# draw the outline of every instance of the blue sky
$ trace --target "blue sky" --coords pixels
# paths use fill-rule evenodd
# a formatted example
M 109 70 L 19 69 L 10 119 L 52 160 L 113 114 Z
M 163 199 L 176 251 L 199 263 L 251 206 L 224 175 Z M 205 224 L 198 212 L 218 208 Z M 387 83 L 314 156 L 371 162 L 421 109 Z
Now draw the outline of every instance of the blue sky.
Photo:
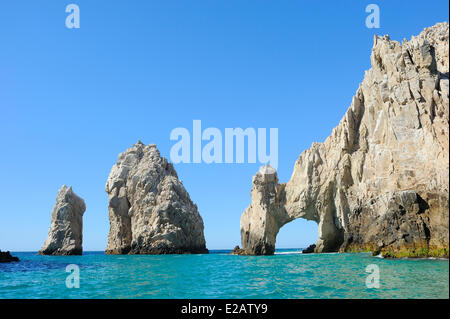
M 370 53 L 374 34 L 390 34 L 392 39 L 401 40 L 417 34 L 424 28 L 448 19 L 448 1 L 265 1 L 261 0 L 133 1 L 18 1 L 3 1 L 0 5 L 0 155 L 0 250 L 35 251 L 41 247 L 48 233 L 50 214 L 58 190 L 63 184 L 72 185 L 75 192 L 85 199 L 87 208 L 84 218 L 84 250 L 105 250 L 109 228 L 107 198 L 104 187 L 108 174 L 118 155 L 140 139 L 146 144 L 154 143 L 167 158 L 174 143 L 169 138 L 171 130 L 182 126 L 192 131 L 192 120 L 200 119 L 203 127 L 230 128 L 279 128 L 279 177 L 281 182 L 288 182 L 297 156 L 315 141 L 323 141 L 340 121 L 370 64 Z M 211 249 L 231 248 L 240 243 L 239 222 L 241 214 L 250 202 L 251 179 L 261 164 L 176 164 L 175 168 L 204 219 L 207 247 Z M 276 247 L 303 247 L 317 241 L 317 224 L 297 220 L 281 228 Z M 381 27 L 376 29 L 365 28 L 365 6 L 375 2 L 380 8 Z M 65 7 L 70 3 L 79 4 L 81 16 L 81 29 L 67 29 Z

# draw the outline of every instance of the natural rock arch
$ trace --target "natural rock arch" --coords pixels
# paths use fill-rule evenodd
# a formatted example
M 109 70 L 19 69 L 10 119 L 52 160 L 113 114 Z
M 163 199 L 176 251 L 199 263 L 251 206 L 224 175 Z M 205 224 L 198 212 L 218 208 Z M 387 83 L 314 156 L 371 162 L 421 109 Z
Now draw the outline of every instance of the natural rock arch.
M 449 31 L 449 23 L 440 23 L 424 30 L 420 35 L 402 43 L 392 40 L 387 36 L 375 36 L 371 56 L 372 68 L 367 71 L 346 113 L 327 139 L 322 143 L 315 143 L 301 154 L 295 164 L 292 176 L 288 183 L 279 185 L 275 169 L 264 167 L 253 177 L 252 202 L 241 218 L 241 232 L 242 250 L 237 252 L 248 254 L 273 254 L 277 232 L 285 224 L 299 217 L 318 222 L 319 234 L 316 252 L 341 251 L 368 251 L 380 252 L 385 256 L 448 256 L 449 234 Z
M 242 253 L 254 255 L 270 255 L 274 253 L 275 249 L 276 238 L 281 228 L 285 225 L 299 218 L 314 221 L 318 224 L 318 231 L 319 237 L 316 246 L 316 250 L 321 252 L 338 250 L 343 241 L 343 232 L 340 226 L 335 224 L 334 212 L 327 207 L 325 213 L 320 214 L 315 207 L 299 207 L 294 204 L 286 205 L 286 198 L 289 193 L 289 189 L 286 184 L 279 184 L 276 170 L 269 166 L 263 166 L 260 170 L 253 178 L 253 185 L 251 193 L 252 199 L 252 203 L 243 214 L 241 218 L 241 233 Z

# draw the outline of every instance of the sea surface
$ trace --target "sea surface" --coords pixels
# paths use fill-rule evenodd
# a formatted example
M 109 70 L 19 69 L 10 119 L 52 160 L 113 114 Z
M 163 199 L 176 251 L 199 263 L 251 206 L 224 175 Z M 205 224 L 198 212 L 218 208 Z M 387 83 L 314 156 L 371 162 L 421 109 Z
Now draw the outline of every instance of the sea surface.
M 13 254 L 22 260 L 17 263 L 0 264 L 0 298 L 202 298 L 449 298 L 449 260 L 411 259 L 392 260 L 373 257 L 368 253 L 352 254 L 301 254 L 299 249 L 278 250 L 274 256 L 242 256 L 228 255 L 229 251 L 213 251 L 208 255 L 106 255 L 102 252 L 85 252 L 83 256 L 41 256 L 30 252 Z M 76 285 L 76 272 L 65 272 L 72 268 L 79 268 L 79 288 L 68 288 L 66 282 L 71 286 Z M 367 288 L 366 281 L 373 286 L 376 281 L 374 269 L 379 271 L 379 288 Z

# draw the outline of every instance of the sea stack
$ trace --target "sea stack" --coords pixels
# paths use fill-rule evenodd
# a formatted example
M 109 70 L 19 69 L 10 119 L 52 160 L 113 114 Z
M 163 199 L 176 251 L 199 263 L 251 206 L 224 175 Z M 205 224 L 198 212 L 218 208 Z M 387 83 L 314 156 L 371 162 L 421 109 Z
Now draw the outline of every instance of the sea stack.
M 449 23 L 440 23 L 401 43 L 392 40 L 387 36 L 375 36 L 371 56 L 372 68 L 366 72 L 349 108 L 337 127 L 323 143 L 315 143 L 297 159 L 291 179 L 287 184 L 279 184 L 274 178 L 259 172 L 253 179 L 252 202 L 241 218 L 241 253 L 257 255 L 273 253 L 277 232 L 282 225 L 297 218 L 317 221 L 319 237 L 314 252 L 370 251 L 388 257 L 448 257 L 449 248 Z
M 56 199 L 56 203 L 51 214 L 51 224 L 48 236 L 42 248 L 38 253 L 42 255 L 82 255 L 82 239 L 83 215 L 86 209 L 85 201 L 73 192 L 72 187 L 68 187 L 64 184 L 59 191 Z
M 173 165 L 161 156 L 155 144 L 145 145 L 140 141 L 124 152 L 120 154 L 117 163 L 112 168 L 107 181 L 105 189 L 109 197 L 109 211 L 110 229 L 106 251 L 107 254 L 173 254 L 196 253 L 208 253 L 204 236 L 204 225 L 196 205 L 192 202 L 188 193 L 179 179 Z

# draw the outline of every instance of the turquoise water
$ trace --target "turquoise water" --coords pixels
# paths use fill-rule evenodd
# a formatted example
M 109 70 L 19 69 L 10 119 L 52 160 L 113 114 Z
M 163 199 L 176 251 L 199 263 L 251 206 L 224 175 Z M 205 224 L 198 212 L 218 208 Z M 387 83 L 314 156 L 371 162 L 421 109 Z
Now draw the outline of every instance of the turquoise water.
M 105 255 L 101 252 L 87 252 L 82 256 L 39 256 L 34 253 L 13 253 L 22 260 L 18 263 L 0 264 L 0 298 L 449 298 L 449 260 L 430 260 L 426 259 L 406 260 L 389 260 L 373 257 L 368 254 L 299 254 L 292 250 L 285 250 L 274 256 L 249 257 L 228 255 L 226 251 L 213 251 L 208 255 Z M 66 288 L 66 267 L 70 264 L 77 264 L 80 270 L 80 288 Z M 374 264 L 379 267 L 380 281 L 380 288 L 366 288 L 366 266 Z

